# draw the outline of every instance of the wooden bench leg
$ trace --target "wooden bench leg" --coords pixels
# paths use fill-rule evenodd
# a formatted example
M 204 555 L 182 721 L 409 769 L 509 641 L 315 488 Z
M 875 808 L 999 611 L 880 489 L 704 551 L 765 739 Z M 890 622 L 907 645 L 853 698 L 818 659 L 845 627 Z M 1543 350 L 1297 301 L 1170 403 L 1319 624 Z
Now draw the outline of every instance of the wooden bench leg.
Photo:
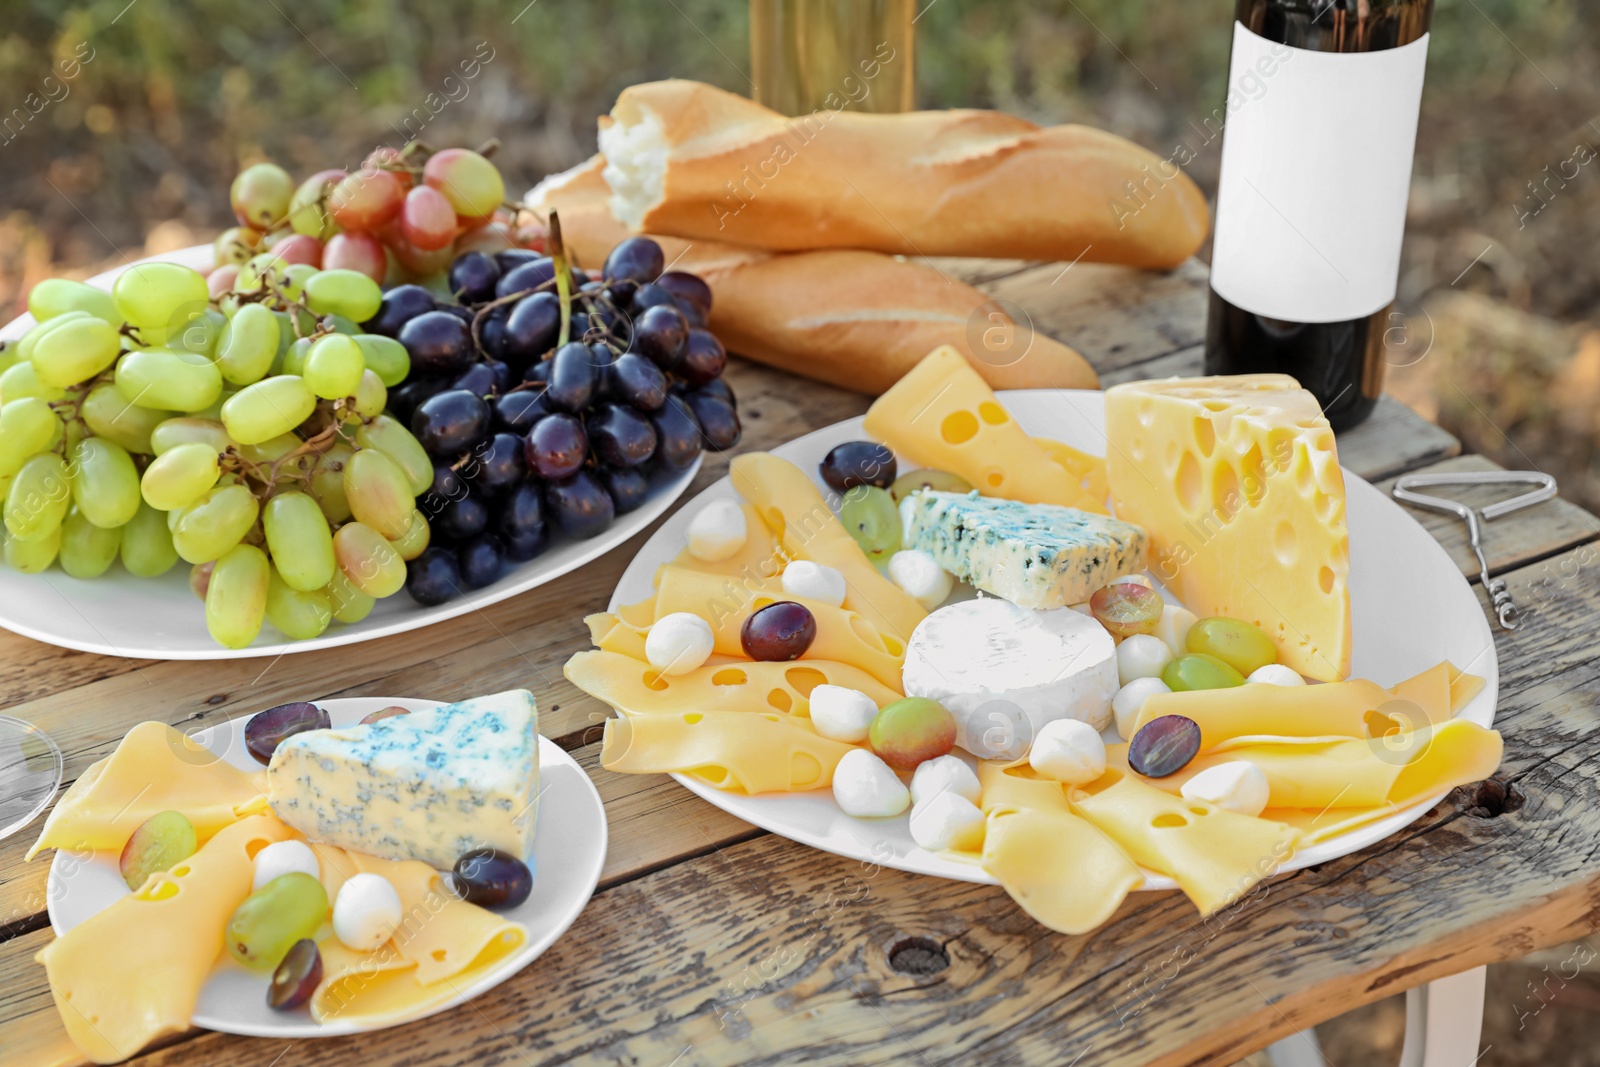
M 1481 967 L 1408 990 L 1406 1030 L 1399 1067 L 1471 1067 L 1479 1058 L 1486 971 Z M 1275 1043 L 1266 1050 L 1273 1067 L 1327 1067 L 1314 1030 L 1307 1029 Z

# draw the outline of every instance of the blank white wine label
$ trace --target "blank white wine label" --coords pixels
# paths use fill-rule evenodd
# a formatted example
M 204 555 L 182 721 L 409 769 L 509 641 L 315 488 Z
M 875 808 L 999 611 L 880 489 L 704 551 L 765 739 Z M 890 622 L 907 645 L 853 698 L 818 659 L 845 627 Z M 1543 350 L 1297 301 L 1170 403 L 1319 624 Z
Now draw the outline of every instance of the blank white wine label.
M 1271 42 L 1235 21 L 1210 283 L 1220 296 L 1242 309 L 1266 317 L 1309 324 L 1363 318 L 1391 303 L 1395 295 L 1428 40 L 1428 34 L 1402 47 L 1366 53 L 1326 53 Z

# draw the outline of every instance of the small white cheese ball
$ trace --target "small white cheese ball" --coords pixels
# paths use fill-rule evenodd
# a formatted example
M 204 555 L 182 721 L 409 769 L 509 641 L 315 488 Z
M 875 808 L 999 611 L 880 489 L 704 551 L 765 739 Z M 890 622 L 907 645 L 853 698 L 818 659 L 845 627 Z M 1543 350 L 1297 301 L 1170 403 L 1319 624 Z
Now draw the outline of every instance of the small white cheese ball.
M 921 847 L 930 851 L 950 850 L 977 851 L 982 848 L 985 826 L 985 817 L 979 808 L 968 798 L 952 793 L 943 793 L 913 806 L 909 821 L 910 832 L 914 841 Z
M 1059 719 L 1048 722 L 1041 727 L 1028 752 L 1029 765 L 1039 774 L 1070 784 L 1085 784 L 1101 777 L 1106 770 L 1106 749 L 1098 731 L 1083 721 L 1071 719 Z
M 1116 653 L 1119 683 L 1124 686 L 1135 679 L 1159 677 L 1163 669 L 1174 657 L 1173 652 L 1162 639 L 1150 634 L 1136 634 L 1126 638 L 1118 645 Z
M 401 900 L 392 884 L 379 874 L 359 872 L 344 882 L 338 893 L 333 907 L 332 924 L 334 933 L 343 944 L 354 951 L 373 951 L 385 943 L 399 926 L 402 916 Z
M 784 592 L 788 595 L 817 601 L 837 607 L 843 604 L 847 591 L 846 579 L 840 571 L 829 566 L 805 560 L 796 560 L 787 564 L 783 571 L 781 581 Z
M 1286 665 L 1273 663 L 1262 666 L 1251 673 L 1245 681 L 1252 683 L 1258 683 L 1282 686 L 1301 686 L 1306 684 L 1304 678 Z
M 1270 794 L 1268 779 L 1262 770 L 1251 762 L 1239 760 L 1219 764 L 1202 771 L 1190 778 L 1181 788 L 1181 794 L 1185 799 L 1211 802 L 1219 808 L 1251 816 L 1258 816 L 1267 807 Z
M 682 675 L 703 666 L 714 650 L 714 637 L 710 626 L 703 618 L 688 612 L 675 612 L 664 616 L 651 626 L 646 636 L 645 647 L 646 657 L 652 666 L 667 675 Z
M 1132 680 L 1121 688 L 1113 698 L 1112 708 L 1118 733 L 1125 740 L 1131 740 L 1134 724 L 1146 700 L 1152 695 L 1170 692 L 1170 688 L 1158 677 L 1147 677 Z
M 314 852 L 306 843 L 296 840 L 286 840 L 269 844 L 260 850 L 255 857 L 252 891 L 258 890 L 281 875 L 298 872 L 320 878 L 320 864 Z
M 888 765 L 875 754 L 865 749 L 856 749 L 843 755 L 835 769 L 832 784 L 834 796 L 841 809 L 848 815 L 865 818 L 890 817 L 902 814 L 910 804 L 910 792 Z
M 863 692 L 848 687 L 822 683 L 813 689 L 809 697 L 809 708 L 812 725 L 819 735 L 833 740 L 855 744 L 866 740 L 870 725 L 879 710 L 874 701 Z
M 717 499 L 706 504 L 690 522 L 687 533 L 687 544 L 690 555 L 710 563 L 725 560 L 735 555 L 745 545 L 748 533 L 745 513 L 737 502 L 726 499 Z
M 953 584 L 951 576 L 943 570 L 930 554 L 918 549 L 898 551 L 891 556 L 887 568 L 890 579 L 925 609 L 931 611 L 941 605 L 949 597 Z
M 1174 656 L 1182 655 L 1187 652 L 1186 641 L 1188 632 L 1197 620 L 1197 616 L 1185 607 L 1165 603 L 1162 616 L 1158 622 L 1154 634 L 1159 638 L 1171 649 Z
M 913 804 L 923 804 L 935 797 L 947 793 L 963 797 L 976 805 L 980 800 L 981 788 L 978 778 L 970 766 L 958 756 L 949 754 L 921 762 L 914 771 L 910 789 Z

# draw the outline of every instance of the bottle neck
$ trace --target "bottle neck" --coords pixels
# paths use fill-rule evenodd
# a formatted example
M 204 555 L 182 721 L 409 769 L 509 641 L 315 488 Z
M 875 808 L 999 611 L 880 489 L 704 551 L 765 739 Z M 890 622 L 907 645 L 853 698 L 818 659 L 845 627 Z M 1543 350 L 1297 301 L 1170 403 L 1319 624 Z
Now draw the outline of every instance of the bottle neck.
M 1309 50 L 1328 52 L 1369 52 L 1389 49 L 1412 43 L 1428 31 L 1434 0 L 1237 0 L 1236 20 L 1267 40 Z

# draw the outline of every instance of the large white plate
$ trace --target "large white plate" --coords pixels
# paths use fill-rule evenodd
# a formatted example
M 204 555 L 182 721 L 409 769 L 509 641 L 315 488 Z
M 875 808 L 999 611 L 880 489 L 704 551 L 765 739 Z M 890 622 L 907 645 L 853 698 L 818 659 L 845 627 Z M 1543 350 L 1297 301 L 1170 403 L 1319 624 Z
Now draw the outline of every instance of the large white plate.
M 1349 583 L 1353 615 L 1352 675 L 1391 685 L 1447 659 L 1461 669 L 1485 678 L 1485 687 L 1460 715 L 1486 727 L 1492 724 L 1499 676 L 1494 643 L 1484 612 L 1463 576 L 1438 543 L 1398 505 L 1357 475 L 1345 469 L 1351 556 Z M 979 867 L 923 850 L 910 837 L 907 818 L 861 820 L 843 814 L 828 791 L 750 796 L 720 791 L 685 775 L 673 775 L 681 784 L 716 806 L 763 829 L 835 854 L 917 873 L 988 884 L 996 881 Z M 1029 434 L 1052 437 L 1093 455 L 1105 454 L 1103 393 L 1077 390 L 1020 390 L 1000 393 L 1001 401 Z M 622 576 L 611 602 L 611 609 L 648 598 L 656 569 L 682 551 L 689 522 L 707 500 L 739 497 L 725 476 L 672 516 L 643 547 Z M 1296 853 L 1285 871 L 1325 862 L 1377 842 L 1414 821 L 1442 795 Z M 838 443 L 866 438 L 859 417 L 819 430 L 774 449 L 774 454 L 796 463 L 829 496 L 817 472 L 819 461 Z M 1148 872 L 1142 890 L 1177 889 L 1171 879 Z
M 640 509 L 619 517 L 601 534 L 589 540 L 573 540 L 557 533 L 550 548 L 533 560 L 509 568 L 497 582 L 438 606 L 423 607 L 402 592 L 379 602 L 367 618 L 353 625 L 335 623 L 318 639 L 287 641 L 268 623 L 252 645 L 236 650 L 221 647 L 208 635 L 202 606 L 188 587 L 189 566 L 181 562 L 160 578 L 142 579 L 125 572 L 119 562 L 97 580 L 74 579 L 55 567 L 39 575 L 26 575 L 0 567 L 0 627 L 50 644 L 100 654 L 139 658 L 186 660 L 248 658 L 302 652 L 358 643 L 415 629 L 473 612 L 549 582 L 608 552 L 648 526 L 684 492 L 699 469 L 699 460 L 678 475 L 659 473 L 652 478 L 649 494 Z M 198 246 L 150 259 L 182 263 L 203 271 L 211 267 L 211 247 Z M 27 314 L 0 328 L 0 341 L 16 339 L 35 323 Z M 130 264 L 89 279 L 90 283 L 106 290 Z
M 397 1025 L 449 1009 L 483 993 L 511 977 L 548 949 L 572 924 L 593 894 L 606 856 L 608 831 L 601 800 L 590 778 L 569 754 L 544 736 L 539 737 L 541 788 L 537 829 L 530 866 L 534 869 L 534 889 L 523 905 L 500 914 L 525 926 L 529 935 L 522 949 L 474 982 L 461 986 L 447 1002 L 411 1018 L 375 1025 L 341 1022 L 317 1024 L 306 1011 L 279 1012 L 267 1007 L 266 996 L 270 975 L 231 966 L 221 967 L 204 985 L 192 1021 L 195 1026 L 226 1033 L 273 1038 L 329 1037 Z M 109 853 L 72 853 L 55 852 L 47 884 L 48 914 L 55 934 L 63 934 L 129 893 L 118 869 L 117 857 Z M 262 768 L 244 748 L 243 728 L 246 718 L 238 718 L 193 735 L 195 740 L 239 769 L 254 772 Z M 333 727 L 355 725 L 364 715 L 393 704 L 424 711 L 442 702 L 416 699 L 345 698 L 315 701 L 328 711 Z

